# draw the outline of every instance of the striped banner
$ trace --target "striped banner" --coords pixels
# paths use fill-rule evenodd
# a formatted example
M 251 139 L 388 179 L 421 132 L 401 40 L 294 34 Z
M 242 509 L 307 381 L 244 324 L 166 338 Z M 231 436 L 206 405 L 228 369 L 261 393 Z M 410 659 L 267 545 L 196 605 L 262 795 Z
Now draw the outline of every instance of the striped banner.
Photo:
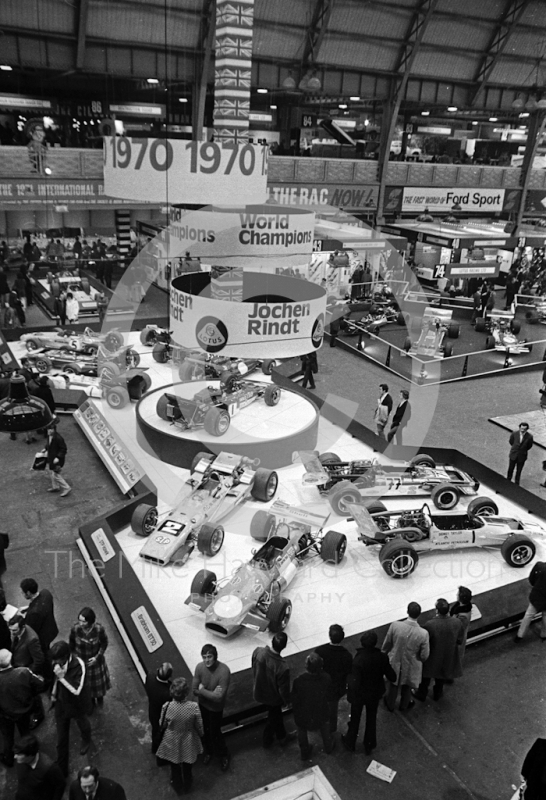
M 115 217 L 118 252 L 122 255 L 128 255 L 131 250 L 131 234 L 130 232 L 131 214 L 130 210 L 115 210 Z
M 248 133 L 250 101 L 251 66 L 253 38 L 254 0 L 217 0 L 216 25 L 215 99 L 214 106 L 215 141 L 248 142 Z

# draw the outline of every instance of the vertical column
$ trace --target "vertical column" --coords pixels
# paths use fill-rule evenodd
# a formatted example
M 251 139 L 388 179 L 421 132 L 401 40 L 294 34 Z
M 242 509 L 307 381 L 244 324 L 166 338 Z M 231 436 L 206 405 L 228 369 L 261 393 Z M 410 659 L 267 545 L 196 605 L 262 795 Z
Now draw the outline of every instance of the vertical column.
M 131 248 L 131 237 L 130 232 L 131 214 L 130 210 L 115 210 L 116 233 L 118 246 L 118 250 L 119 254 L 124 256 L 129 255 Z
M 253 30 L 254 0 L 217 0 L 216 9 L 216 43 L 214 115 L 215 141 L 248 142 Z

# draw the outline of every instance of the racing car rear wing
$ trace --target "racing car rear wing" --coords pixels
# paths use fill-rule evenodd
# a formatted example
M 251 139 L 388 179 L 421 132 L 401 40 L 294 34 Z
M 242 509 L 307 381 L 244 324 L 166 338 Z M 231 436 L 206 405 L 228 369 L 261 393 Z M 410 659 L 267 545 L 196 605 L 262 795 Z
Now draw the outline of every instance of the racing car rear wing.
M 275 500 L 267 512 L 283 519 L 302 523 L 319 530 L 323 528 L 330 516 L 331 512 L 323 514 L 312 512 L 305 509 L 289 505 L 281 500 Z
M 299 451 L 293 454 L 292 462 L 294 463 L 301 459 L 306 472 L 302 478 L 303 485 L 321 485 L 326 483 L 331 479 L 328 473 L 320 462 L 318 451 Z

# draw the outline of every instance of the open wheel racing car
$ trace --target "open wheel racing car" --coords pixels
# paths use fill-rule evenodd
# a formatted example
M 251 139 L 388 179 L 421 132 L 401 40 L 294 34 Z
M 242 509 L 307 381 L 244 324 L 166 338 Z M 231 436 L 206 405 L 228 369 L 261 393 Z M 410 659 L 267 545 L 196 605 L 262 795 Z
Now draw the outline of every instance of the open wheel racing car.
M 531 562 L 536 552 L 536 545 L 528 534 L 543 535 L 546 531 L 537 523 L 523 522 L 516 518 L 498 516 L 498 508 L 495 502 L 487 497 L 478 497 L 471 501 L 464 512 L 432 512 L 426 503 L 421 508 L 402 511 L 388 511 L 381 502 L 370 503 L 367 507 L 360 504 L 351 504 L 351 511 L 359 532 L 359 539 L 367 545 L 380 545 L 379 562 L 388 576 L 395 578 L 405 578 L 415 570 L 421 554 L 433 551 L 469 548 L 500 548 L 503 558 L 511 567 L 522 568 Z
M 283 591 L 295 577 L 303 559 L 313 554 L 328 562 L 340 563 L 345 555 L 347 541 L 345 535 L 334 531 L 323 534 L 323 526 L 327 518 L 277 501 L 268 510 L 256 512 L 251 522 L 251 536 L 265 542 L 253 555 L 250 561 L 238 567 L 230 576 L 218 581 L 214 572 L 200 569 L 192 581 L 190 596 L 185 601 L 191 608 L 205 612 L 205 629 L 219 636 L 229 637 L 244 627 L 256 631 L 280 632 L 285 628 L 291 616 L 292 606 L 290 599 L 282 596 Z
M 87 327 L 82 334 L 66 331 L 61 328 L 57 328 L 51 331 L 37 332 L 24 334 L 20 337 L 20 341 L 24 342 L 28 351 L 32 352 L 42 348 L 51 350 L 55 349 L 67 353 L 81 353 L 91 355 L 96 355 L 102 343 L 107 350 L 114 351 L 120 348 L 123 344 L 123 336 L 119 331 L 113 330 L 104 334 L 95 332 Z
M 452 321 L 452 311 L 434 308 L 427 306 L 421 321 L 421 331 L 417 341 L 412 341 L 410 336 L 406 337 L 404 344 L 404 350 L 410 355 L 424 356 L 436 359 L 453 356 L 453 344 L 447 339 L 454 339 L 459 337 L 460 325 Z
M 461 495 L 475 495 L 479 488 L 479 482 L 463 471 L 449 465 L 437 466 L 430 456 L 423 454 L 415 456 L 411 461 L 393 461 L 387 464 L 378 463 L 376 459 L 368 460 L 342 461 L 337 454 L 330 452 L 319 455 L 316 451 L 300 451 L 299 454 L 306 470 L 302 481 L 304 485 L 316 485 L 321 493 L 326 496 L 334 512 L 342 517 L 350 514 L 348 504 L 361 502 L 361 498 L 376 498 L 384 496 L 407 496 L 430 495 L 435 506 L 440 509 L 450 509 L 456 506 Z
M 276 493 L 278 482 L 277 473 L 263 468 L 257 468 L 255 462 L 245 457 L 224 452 L 215 456 L 201 451 L 193 460 L 190 476 L 183 485 L 177 499 L 175 508 L 160 518 L 156 507 L 144 503 L 137 506 L 132 514 L 131 525 L 134 532 L 148 538 L 139 555 L 144 559 L 163 566 L 170 562 L 185 563 L 196 545 L 201 553 L 212 558 L 222 547 L 225 529 L 217 523 L 248 498 L 264 502 L 271 500 Z

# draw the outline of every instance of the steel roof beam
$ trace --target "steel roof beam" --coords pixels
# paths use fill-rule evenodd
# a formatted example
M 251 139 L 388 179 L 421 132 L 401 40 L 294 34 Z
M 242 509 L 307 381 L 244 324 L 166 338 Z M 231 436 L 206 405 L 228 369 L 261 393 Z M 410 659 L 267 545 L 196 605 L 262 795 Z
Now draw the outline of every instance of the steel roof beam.
M 488 82 L 494 68 L 503 54 L 510 38 L 514 30 L 531 0 L 509 0 L 502 16 L 496 26 L 488 46 L 474 78 L 476 88 L 470 100 L 470 105 L 474 105 L 478 97 Z
M 216 27 L 216 0 L 205 0 L 202 12 L 200 25 L 198 50 L 196 54 L 196 60 L 200 59 L 201 63 L 195 73 L 195 89 L 192 100 L 193 105 L 192 124 L 192 138 L 196 141 L 201 141 L 203 136 L 203 129 L 208 78 L 210 67 Z
M 76 59 L 76 69 L 80 70 L 83 69 L 85 58 L 86 39 L 89 4 L 89 0 L 80 0 L 78 12 L 78 25 L 77 36 Z
M 316 0 L 312 20 L 310 25 L 306 30 L 306 36 L 302 59 L 302 64 L 307 67 L 314 64 L 318 61 L 318 56 L 328 25 L 335 0 Z M 258 22 L 256 27 L 260 27 L 260 22 Z

